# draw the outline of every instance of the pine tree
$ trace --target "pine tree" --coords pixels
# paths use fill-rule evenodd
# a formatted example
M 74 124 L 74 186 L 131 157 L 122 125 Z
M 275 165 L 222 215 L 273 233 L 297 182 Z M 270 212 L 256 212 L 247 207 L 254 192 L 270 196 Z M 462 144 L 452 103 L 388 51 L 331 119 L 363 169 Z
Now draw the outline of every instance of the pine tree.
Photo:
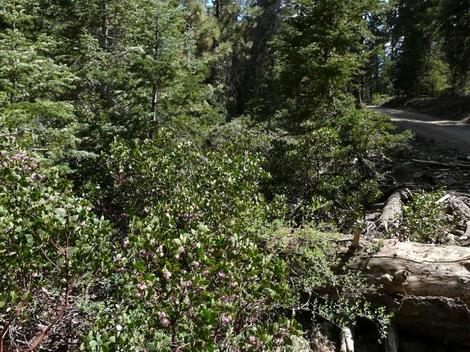
M 39 152 L 54 162 L 63 162 L 77 153 L 77 131 L 78 125 L 73 106 L 69 99 L 69 93 L 73 89 L 76 79 L 75 75 L 64 65 L 55 61 L 51 54 L 58 44 L 53 37 L 46 34 L 35 34 L 30 25 L 36 20 L 33 14 L 27 12 L 27 3 L 18 1 L 4 2 L 5 11 L 2 23 L 6 27 L 0 34 L 0 125 L 2 136 L 9 147 Z
M 389 63 L 388 53 L 389 31 L 387 20 L 387 15 L 390 11 L 388 2 L 379 1 L 377 8 L 371 8 L 367 15 L 367 22 L 371 35 L 366 41 L 366 53 L 368 61 L 364 68 L 364 71 L 361 77 L 361 83 L 360 88 L 361 94 L 369 103 L 373 100 L 375 94 L 391 94 L 391 83 L 386 67 Z
M 325 121 L 341 110 L 341 105 L 348 100 L 352 79 L 357 76 L 364 63 L 364 40 L 369 34 L 364 18 L 366 10 L 375 1 L 347 2 L 343 1 L 309 0 L 294 2 L 288 12 L 280 33 L 274 41 L 274 53 L 276 60 L 273 70 L 273 81 L 266 86 L 267 89 L 274 89 L 276 98 L 275 105 L 279 115 L 283 117 L 287 129 L 297 129 L 305 122 Z
M 393 58 L 395 62 L 394 77 L 394 83 L 396 92 L 400 95 L 415 96 L 426 93 L 427 89 L 423 84 L 423 78 L 426 74 L 426 58 L 432 50 L 436 37 L 436 32 L 434 29 L 432 13 L 435 11 L 435 1 L 416 0 L 398 0 L 391 17 L 392 35 Z
M 189 15 L 188 7 L 180 7 L 178 1 L 160 1 L 156 2 L 143 0 L 135 8 L 133 12 L 129 13 L 129 20 L 133 23 L 132 27 L 128 27 L 124 40 L 124 45 L 130 52 L 121 59 L 126 78 L 121 81 L 120 93 L 116 96 L 116 104 L 123 117 L 127 119 L 126 126 L 131 134 L 145 136 L 151 136 L 159 128 L 176 119 L 185 119 L 204 115 L 208 108 L 207 101 L 209 90 L 204 83 L 207 72 L 204 61 L 198 54 L 198 40 L 201 44 L 200 33 L 187 21 Z
M 228 113 L 230 117 L 235 117 L 247 112 L 249 103 L 253 96 L 257 95 L 261 81 L 265 72 L 269 67 L 270 62 L 269 47 L 269 43 L 278 31 L 281 19 L 281 1 L 277 0 L 258 0 L 252 2 L 246 9 L 246 15 L 243 19 L 241 38 L 232 59 L 232 66 L 230 71 L 232 86 L 232 99 L 228 107 Z

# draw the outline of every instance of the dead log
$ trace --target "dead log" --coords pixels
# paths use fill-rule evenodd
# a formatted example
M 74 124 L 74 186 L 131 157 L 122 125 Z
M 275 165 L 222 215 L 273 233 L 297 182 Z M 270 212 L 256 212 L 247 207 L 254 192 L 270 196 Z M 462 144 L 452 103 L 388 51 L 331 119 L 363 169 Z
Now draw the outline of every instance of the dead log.
M 442 246 L 408 242 L 400 242 L 396 240 L 387 240 L 379 252 L 367 259 L 366 272 L 381 280 L 388 293 L 397 293 L 416 296 L 459 297 L 470 304 L 470 248 L 455 246 Z
M 400 221 L 403 215 L 403 204 L 399 190 L 390 196 L 387 201 L 379 218 L 379 222 L 378 227 L 387 230 L 392 226 L 398 227 Z
M 470 325 L 470 248 L 454 246 L 440 246 L 409 242 L 400 242 L 396 240 L 386 240 L 379 252 L 371 256 L 362 258 L 359 265 L 365 273 L 369 275 L 373 281 L 382 285 L 382 295 L 377 299 L 388 305 L 389 309 L 396 314 L 394 321 L 398 329 L 410 329 L 415 333 L 444 339 L 460 345 L 470 346 L 470 335 L 467 330 Z

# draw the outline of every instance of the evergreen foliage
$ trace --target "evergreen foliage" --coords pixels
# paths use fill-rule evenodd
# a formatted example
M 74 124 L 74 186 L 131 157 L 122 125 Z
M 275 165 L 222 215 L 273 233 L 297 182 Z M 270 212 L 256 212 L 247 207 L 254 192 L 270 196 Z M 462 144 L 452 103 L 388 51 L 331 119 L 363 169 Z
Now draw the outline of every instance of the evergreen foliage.
M 254 0 L 250 1 L 152 0 L 3 0 L 0 4 L 0 352 L 14 350 L 127 351 L 287 351 L 322 318 L 340 327 L 356 323 L 358 317 L 373 320 L 382 331 L 389 318 L 382 308 L 371 305 L 367 299 L 374 290 L 361 275 L 343 268 L 331 229 L 352 231 L 366 206 L 377 199 L 379 174 L 376 165 L 388 150 L 406 137 L 395 134 L 389 120 L 363 109 L 362 98 L 391 92 L 393 82 L 396 94 L 441 94 L 449 89 L 462 94 L 468 80 L 467 2 L 399 1 L 388 4 L 377 0 Z
M 464 94 L 468 79 L 470 68 L 469 58 L 470 56 L 470 43 L 468 29 L 470 26 L 470 1 L 462 0 L 452 1 L 446 0 L 440 2 L 437 21 L 440 35 L 443 42 L 443 51 L 451 71 L 449 82 L 452 86 L 453 94 Z
M 466 1 L 418 1 L 396 0 L 391 9 L 390 22 L 393 56 L 395 63 L 393 77 L 396 94 L 410 96 L 430 95 L 434 96 L 446 92 L 450 87 L 450 92 L 456 95 L 464 94 L 470 68 L 468 62 L 468 31 L 470 11 L 470 3 Z

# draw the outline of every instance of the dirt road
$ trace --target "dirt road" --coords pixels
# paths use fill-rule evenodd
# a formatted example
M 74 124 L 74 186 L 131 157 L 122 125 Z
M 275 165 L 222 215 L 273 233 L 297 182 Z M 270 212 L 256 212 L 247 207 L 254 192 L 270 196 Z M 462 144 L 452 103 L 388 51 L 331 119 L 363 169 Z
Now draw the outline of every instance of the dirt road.
M 372 106 L 369 107 L 385 115 L 389 115 L 394 123 L 401 127 L 412 130 L 416 134 L 439 143 L 439 144 L 451 147 L 464 155 L 470 155 L 470 124 L 465 124 L 461 122 L 457 121 L 441 120 L 437 118 L 422 114 L 402 110 Z

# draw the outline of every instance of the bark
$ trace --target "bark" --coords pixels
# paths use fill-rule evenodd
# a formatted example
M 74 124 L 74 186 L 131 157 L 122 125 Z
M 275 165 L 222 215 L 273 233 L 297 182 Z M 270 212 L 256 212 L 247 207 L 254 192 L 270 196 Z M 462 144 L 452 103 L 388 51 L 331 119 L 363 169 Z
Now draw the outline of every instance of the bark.
M 379 252 L 369 257 L 365 257 L 360 260 L 359 267 L 370 276 L 373 281 L 382 285 L 382 295 L 376 298 L 383 303 L 387 304 L 390 310 L 395 313 L 394 322 L 398 329 L 406 329 L 414 333 L 444 339 L 450 342 L 470 347 L 470 335 L 467 330 L 470 325 L 470 248 L 454 246 L 441 246 L 391 240 L 387 240 Z
M 152 139 L 156 138 L 155 137 L 155 132 L 157 128 L 158 122 L 158 101 L 159 95 L 157 78 L 155 76 L 152 83 L 151 104 L 151 109 L 153 126 L 152 131 Z M 153 58 L 156 63 L 159 59 L 160 37 L 160 30 L 161 32 L 160 23 L 160 18 L 157 14 L 155 21 L 154 38 L 154 47 Z
M 417 296 L 428 296 L 454 298 L 459 298 L 465 302 L 470 304 L 470 248 L 455 246 L 441 246 L 409 242 L 400 242 L 396 240 L 387 240 L 379 252 L 365 260 L 366 272 L 383 283 L 387 293 L 412 295 Z
M 454 213 L 460 216 L 461 218 L 466 220 L 470 220 L 470 208 L 463 200 L 458 197 L 452 197 L 449 202 L 453 212 Z
M 215 11 L 214 16 L 217 20 L 218 19 L 221 17 L 221 7 L 220 0 L 215 0 L 214 3 Z
M 401 195 L 399 191 L 397 191 L 390 196 L 385 205 L 381 215 L 379 219 L 379 228 L 383 228 L 387 231 L 390 226 L 397 226 L 401 220 L 403 213 L 403 203 L 401 199 Z
M 363 104 L 362 103 L 362 87 L 357 87 L 355 91 L 355 102 L 356 108 L 362 108 Z
M 101 3 L 101 43 L 104 50 L 109 50 L 109 37 L 108 16 L 108 7 L 107 0 L 102 0 Z

